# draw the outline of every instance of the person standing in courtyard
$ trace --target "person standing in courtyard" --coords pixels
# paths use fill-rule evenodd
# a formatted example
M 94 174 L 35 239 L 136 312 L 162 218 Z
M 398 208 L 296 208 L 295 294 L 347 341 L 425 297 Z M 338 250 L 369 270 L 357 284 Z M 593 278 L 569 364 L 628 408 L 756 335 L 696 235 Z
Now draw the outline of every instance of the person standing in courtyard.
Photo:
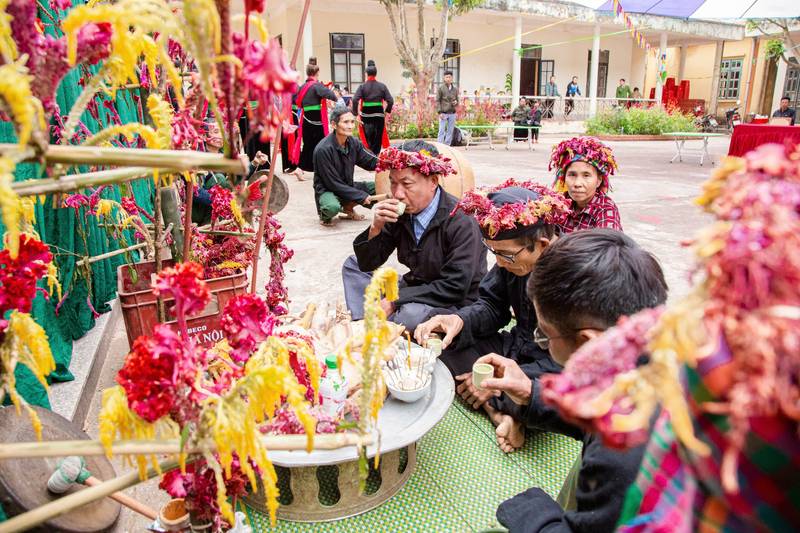
M 620 79 L 618 87 L 616 88 L 616 92 L 615 96 L 619 99 L 617 104 L 621 107 L 629 108 L 631 104 L 630 99 L 632 94 L 630 86 L 627 84 L 625 79 Z
M 354 320 L 363 319 L 364 292 L 371 278 L 371 273 L 382 265 L 396 250 L 398 261 L 409 269 L 400 282 L 399 297 L 394 303 L 384 299 L 381 304 L 388 318 L 412 331 L 435 310 L 453 312 L 477 300 L 479 283 L 486 272 L 486 249 L 482 246 L 479 228 L 474 219 L 463 213 L 451 214 L 459 201 L 443 189 L 439 180 L 454 172 L 448 159 L 442 156 L 432 144 L 417 139 L 380 152 L 377 171 L 388 170 L 392 197 L 374 205 L 372 224 L 353 241 L 355 255 L 348 258 L 343 266 L 342 273 L 346 303 Z
M 363 216 L 353 211 L 356 205 L 369 206 L 368 196 L 375 193 L 375 182 L 354 182 L 354 173 L 355 165 L 370 171 L 375 170 L 378 160 L 376 156 L 365 148 L 361 142 L 352 135 L 355 127 L 355 117 L 348 107 L 338 106 L 331 112 L 331 125 L 334 130 L 317 145 L 313 155 L 315 202 L 320 221 L 323 226 L 332 226 L 334 218 L 341 212 L 346 219 L 363 220 Z
M 518 105 L 512 112 L 511 117 L 515 126 L 516 126 L 513 132 L 513 137 L 515 141 L 523 141 L 527 139 L 528 135 L 528 130 L 518 126 L 528 126 L 530 118 L 530 109 L 526 97 L 521 97 Z
M 553 118 L 555 106 L 555 98 L 561 97 L 555 80 L 555 76 L 550 76 L 548 83 L 545 86 L 545 96 L 546 96 L 544 113 L 543 117 L 548 119 Z
M 389 140 L 385 122 L 386 116 L 391 113 L 394 102 L 392 95 L 386 85 L 376 80 L 377 68 L 373 60 L 369 60 L 366 69 L 367 78 L 366 82 L 358 87 L 352 100 L 352 108 L 353 114 L 360 118 L 359 133 L 362 143 L 366 146 L 377 156 L 383 148 L 389 148 Z
M 302 171 L 314 172 L 314 153 L 317 146 L 328 133 L 328 101 L 337 102 L 337 96 L 333 91 L 318 81 L 319 66 L 315 57 L 311 57 L 306 68 L 307 80 L 299 89 L 293 103 L 298 107 L 298 127 L 294 144 L 291 148 L 291 162 L 298 165 Z
M 619 212 L 615 203 L 607 194 L 610 187 L 609 178 L 618 167 L 611 148 L 596 139 L 589 137 L 578 137 L 561 142 L 553 148 L 548 170 L 556 169 L 556 177 L 553 186 L 555 190 L 562 192 L 571 201 L 571 209 L 569 215 L 563 225 L 564 232 L 569 233 L 573 231 L 595 228 L 606 228 L 622 230 Z
M 439 115 L 439 125 L 437 141 L 447 145 L 452 145 L 453 133 L 455 127 L 456 113 L 458 102 L 458 89 L 453 82 L 453 75 L 451 71 L 444 72 L 444 81 L 437 90 L 436 104 Z
M 580 88 L 577 82 L 578 80 L 578 76 L 573 76 L 571 82 L 567 86 L 566 92 L 565 107 L 565 116 L 567 116 L 573 111 L 574 107 L 574 96 L 581 96 Z
M 538 100 L 534 100 L 530 115 L 529 126 L 534 126 L 537 128 L 531 130 L 532 142 L 537 143 L 539 142 L 539 129 L 541 125 L 543 114 L 542 106 Z

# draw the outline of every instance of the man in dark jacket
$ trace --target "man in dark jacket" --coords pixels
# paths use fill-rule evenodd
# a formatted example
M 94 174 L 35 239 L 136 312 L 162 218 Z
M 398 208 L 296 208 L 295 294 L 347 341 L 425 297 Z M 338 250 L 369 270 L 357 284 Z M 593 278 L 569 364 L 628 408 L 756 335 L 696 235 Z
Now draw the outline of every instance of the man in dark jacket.
M 390 169 L 391 198 L 375 204 L 373 223 L 353 241 L 355 255 L 347 259 L 343 267 L 343 279 L 346 302 L 353 318 L 357 320 L 363 318 L 364 290 L 370 280 L 371 272 L 381 266 L 396 249 L 399 263 L 409 268 L 400 283 L 399 299 L 393 302 L 384 300 L 381 304 L 390 320 L 403 325 L 411 331 L 435 309 L 454 311 L 476 299 L 480 280 L 486 272 L 486 251 L 481 244 L 480 233 L 474 219 L 461 213 L 449 216 L 458 201 L 439 185 L 440 178 L 452 172 L 452 167 L 446 158 L 441 157 L 434 146 L 423 141 L 407 141 L 399 149 L 392 147 L 381 152 L 378 171 Z
M 539 320 L 534 336 L 542 348 L 548 349 L 553 359 L 563 366 L 579 347 L 615 324 L 621 316 L 631 315 L 643 309 L 657 306 L 666 302 L 667 288 L 662 271 L 654 257 L 621 232 L 603 229 L 594 229 L 570 234 L 553 243 L 539 258 L 528 283 L 528 294 L 536 309 Z M 563 420 L 553 408 L 543 402 L 539 380 L 533 379 L 513 360 L 491 353 L 477 361 L 495 366 L 495 378 L 486 378 L 481 385 L 489 391 L 501 391 L 521 407 L 528 427 L 560 433 L 582 441 L 582 451 L 556 501 L 539 488 L 532 488 L 502 503 L 497 510 L 498 520 L 512 532 L 597 532 L 613 531 L 619 518 L 627 489 L 635 480 L 644 452 L 644 446 L 622 451 L 607 448 L 599 437 Z
M 455 126 L 456 114 L 459 94 L 457 86 L 453 82 L 453 75 L 451 71 L 444 72 L 444 82 L 438 87 L 436 100 L 439 117 L 439 125 L 437 141 L 447 145 L 451 145 Z
M 375 193 L 375 182 L 354 182 L 354 170 L 356 165 L 366 170 L 375 170 L 377 163 L 377 157 L 366 149 L 361 142 L 352 135 L 355 125 L 355 117 L 348 108 L 340 106 L 335 108 L 331 114 L 331 124 L 334 130 L 318 144 L 314 151 L 314 180 L 315 200 L 321 224 L 325 226 L 331 226 L 335 216 L 343 211 L 345 219 L 364 220 L 363 216 L 354 212 L 355 205 L 369 205 L 368 196 Z
M 377 73 L 377 68 L 373 60 L 369 60 L 366 70 L 367 76 L 367 81 L 358 87 L 352 100 L 352 106 L 353 114 L 360 118 L 361 124 L 359 132 L 362 143 L 370 149 L 376 156 L 383 149 L 389 147 L 389 140 L 386 128 L 386 115 L 391 113 L 394 102 L 393 98 L 386 85 L 376 79 Z

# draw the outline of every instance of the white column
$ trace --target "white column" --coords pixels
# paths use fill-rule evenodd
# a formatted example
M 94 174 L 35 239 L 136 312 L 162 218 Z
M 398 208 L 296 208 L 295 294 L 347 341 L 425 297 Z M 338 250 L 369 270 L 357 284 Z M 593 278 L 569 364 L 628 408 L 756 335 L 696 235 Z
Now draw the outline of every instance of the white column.
M 667 36 L 665 32 L 660 33 L 659 56 L 658 60 L 656 67 L 656 99 L 659 105 L 661 104 L 663 96 L 663 85 L 660 74 L 659 70 L 661 65 L 662 59 L 667 51 Z
M 706 112 L 716 116 L 717 112 L 718 97 L 720 78 L 720 70 L 724 49 L 724 41 L 716 41 L 715 56 L 712 74 L 712 81 L 710 99 L 708 110 Z
M 522 19 L 519 14 L 515 19 L 514 49 L 512 53 L 512 95 L 511 108 L 515 108 L 520 97 L 521 65 L 521 57 L 519 52 L 522 47 Z
M 309 8 L 304 28 L 302 40 L 303 48 L 303 65 L 298 65 L 298 69 L 302 72 L 304 78 L 305 75 L 305 67 L 308 63 L 309 58 L 314 55 L 313 50 L 313 41 L 312 18 L 312 12 Z M 322 58 L 318 58 L 318 65 L 322 63 Z M 331 79 L 333 79 L 333 73 L 331 73 Z
M 589 113 L 590 117 L 595 115 L 597 111 L 598 76 L 599 72 L 600 44 L 600 27 L 599 22 L 595 22 L 594 29 L 590 70 L 589 91 L 590 100 Z
M 687 46 L 682 44 L 679 48 L 680 57 L 679 61 L 678 82 L 683 81 L 685 73 L 685 68 L 687 52 Z
M 778 61 L 778 68 L 776 74 L 775 83 L 773 91 L 773 97 L 772 106 L 768 112 L 769 116 L 771 116 L 773 112 L 779 108 L 780 104 L 780 100 L 784 94 L 785 79 L 787 74 L 787 67 L 785 61 Z

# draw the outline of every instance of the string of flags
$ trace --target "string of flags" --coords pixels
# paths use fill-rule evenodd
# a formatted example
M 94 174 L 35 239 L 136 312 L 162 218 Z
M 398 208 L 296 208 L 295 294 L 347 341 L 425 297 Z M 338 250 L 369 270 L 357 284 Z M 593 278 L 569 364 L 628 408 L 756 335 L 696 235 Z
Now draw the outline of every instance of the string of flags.
M 622 6 L 619 0 L 613 0 L 613 12 L 615 16 L 622 20 L 630 32 L 632 37 L 639 48 L 645 49 L 647 53 L 651 53 L 655 56 L 658 56 L 658 47 L 651 46 L 642 33 L 635 27 L 631 18 Z

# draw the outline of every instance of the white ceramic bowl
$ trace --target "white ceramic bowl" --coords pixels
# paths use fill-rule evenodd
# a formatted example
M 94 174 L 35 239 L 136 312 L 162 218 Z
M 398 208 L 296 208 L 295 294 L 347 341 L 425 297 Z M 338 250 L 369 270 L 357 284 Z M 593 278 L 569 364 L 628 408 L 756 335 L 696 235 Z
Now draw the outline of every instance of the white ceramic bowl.
M 430 389 L 432 381 L 432 377 L 430 374 L 426 374 L 423 378 L 423 385 L 413 390 L 406 390 L 395 387 L 393 379 L 389 376 L 385 376 L 386 385 L 389 390 L 391 395 L 398 400 L 408 403 L 412 403 L 417 401 L 424 397 Z

